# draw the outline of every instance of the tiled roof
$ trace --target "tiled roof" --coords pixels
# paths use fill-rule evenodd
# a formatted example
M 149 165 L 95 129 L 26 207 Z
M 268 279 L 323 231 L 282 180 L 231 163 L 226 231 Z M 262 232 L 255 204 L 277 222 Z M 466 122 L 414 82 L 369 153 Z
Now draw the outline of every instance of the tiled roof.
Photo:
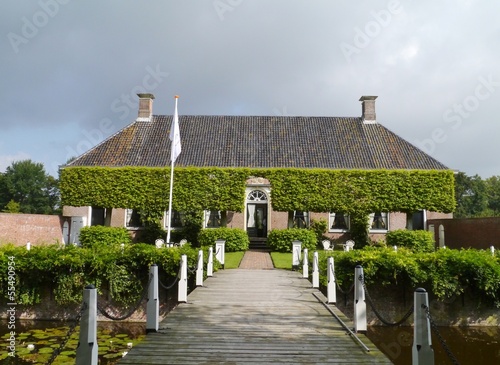
M 361 118 L 270 116 L 179 116 L 182 151 L 176 162 L 176 166 L 219 167 L 279 167 L 345 169 L 448 169 L 447 167 L 378 123 L 372 124 L 364 124 Z M 170 153 L 171 143 L 169 138 L 172 116 L 153 116 L 150 122 L 138 121 L 134 122 L 73 161 L 67 166 L 146 166 L 153 167 L 170 166 Z

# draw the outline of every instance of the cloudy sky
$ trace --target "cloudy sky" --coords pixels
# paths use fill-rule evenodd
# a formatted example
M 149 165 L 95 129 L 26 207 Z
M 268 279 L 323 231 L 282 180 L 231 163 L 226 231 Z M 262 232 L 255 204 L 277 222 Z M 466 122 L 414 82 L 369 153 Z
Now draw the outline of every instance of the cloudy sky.
M 149 92 L 155 95 L 154 114 L 173 114 L 174 95 L 179 94 L 179 114 L 247 115 L 361 116 L 361 95 L 377 95 L 377 121 L 453 169 L 485 178 L 500 174 L 500 114 L 496 108 L 500 108 L 500 4 L 495 1 L 463 0 L 420 1 L 336 0 L 107 0 L 3 0 L 0 18 L 0 173 L 15 160 L 29 159 L 43 163 L 48 172 L 56 177 L 57 167 L 131 123 L 137 115 L 137 92 Z

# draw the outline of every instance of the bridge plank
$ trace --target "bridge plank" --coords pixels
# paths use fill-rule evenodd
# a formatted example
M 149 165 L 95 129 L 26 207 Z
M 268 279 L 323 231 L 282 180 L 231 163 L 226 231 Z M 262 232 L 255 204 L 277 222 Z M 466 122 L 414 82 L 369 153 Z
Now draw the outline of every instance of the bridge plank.
M 148 334 L 145 340 L 132 349 L 119 363 L 125 365 L 146 364 L 235 364 L 261 364 L 265 363 L 282 364 L 388 364 L 392 363 L 362 334 L 362 340 L 371 350 L 366 353 L 361 346 L 351 338 L 335 319 L 311 293 L 315 293 L 325 299 L 306 279 L 302 279 L 299 273 L 285 270 L 221 270 L 205 281 L 204 286 L 196 289 L 188 295 L 188 303 L 179 304 L 160 324 L 160 332 Z M 349 325 L 349 320 L 333 306 L 337 314 Z

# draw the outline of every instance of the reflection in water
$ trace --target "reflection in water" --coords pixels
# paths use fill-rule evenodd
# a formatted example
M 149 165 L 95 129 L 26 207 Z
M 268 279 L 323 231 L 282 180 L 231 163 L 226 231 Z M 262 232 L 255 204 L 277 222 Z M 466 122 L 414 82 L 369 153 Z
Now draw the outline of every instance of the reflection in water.
M 500 327 L 439 327 L 439 332 L 446 342 L 447 346 L 461 365 L 496 364 L 500 364 Z M 413 327 L 392 327 L 372 326 L 368 328 L 367 335 L 374 344 L 389 357 L 395 365 L 405 365 L 413 363 L 412 362 Z M 435 364 L 452 364 L 437 336 L 433 332 L 432 337 L 432 341 L 435 354 Z
M 35 363 L 46 363 L 65 341 L 69 328 L 68 322 L 18 320 L 15 324 L 15 357 L 8 356 L 7 345 L 0 349 L 0 364 L 11 365 L 27 365 Z M 97 336 L 99 348 L 99 365 L 113 365 L 132 347 L 142 340 L 145 334 L 145 324 L 129 322 L 98 322 L 97 329 Z M 74 364 L 76 351 L 78 344 L 79 332 L 77 327 L 54 361 L 54 365 Z M 6 342 L 10 332 L 6 321 L 2 320 L 0 324 L 0 337 Z

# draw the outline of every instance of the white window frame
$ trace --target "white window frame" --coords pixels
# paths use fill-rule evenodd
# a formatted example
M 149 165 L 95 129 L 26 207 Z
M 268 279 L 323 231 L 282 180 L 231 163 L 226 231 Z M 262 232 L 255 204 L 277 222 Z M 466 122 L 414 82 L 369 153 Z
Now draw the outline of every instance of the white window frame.
M 329 227 L 328 231 L 331 232 L 349 232 L 350 230 L 350 215 L 342 212 L 330 212 L 329 215 Z M 341 214 L 345 217 L 344 218 L 347 228 L 332 228 L 335 218 L 337 214 Z
M 369 232 L 376 233 L 384 233 L 389 231 L 389 223 L 390 225 L 389 218 L 389 212 L 385 212 L 381 211 L 383 212 L 375 212 L 370 214 L 369 217 Z M 373 221 L 376 213 L 381 213 L 381 218 L 385 225 L 385 228 L 372 228 Z
M 310 228 L 310 212 L 308 211 L 300 211 L 303 213 L 304 217 L 304 219 L 305 227 L 295 227 L 294 224 L 296 219 L 296 215 L 297 211 L 295 209 L 292 213 L 291 227 L 288 228 L 295 228 L 306 229 Z
M 170 219 L 168 211 L 165 211 L 164 216 L 164 229 L 168 229 L 169 219 Z M 178 230 L 184 228 L 184 226 L 182 225 L 180 226 L 170 226 L 171 230 Z M 184 213 L 185 212 L 180 212 L 173 210 L 172 209 L 172 213 L 178 213 L 182 216 Z M 182 221 L 182 218 L 181 219 Z
M 144 222 L 141 221 L 141 225 L 129 225 L 129 221 L 130 221 L 132 214 L 137 210 L 128 208 L 125 211 L 125 226 L 127 229 L 138 230 L 146 228 Z
M 205 210 L 204 213 L 204 219 L 203 228 L 210 229 L 221 228 L 222 226 L 222 216 L 221 211 L 217 211 Z M 218 218 L 219 224 L 215 226 L 208 226 L 208 222 L 210 221 L 211 214 L 215 211 L 217 215 L 218 213 Z

